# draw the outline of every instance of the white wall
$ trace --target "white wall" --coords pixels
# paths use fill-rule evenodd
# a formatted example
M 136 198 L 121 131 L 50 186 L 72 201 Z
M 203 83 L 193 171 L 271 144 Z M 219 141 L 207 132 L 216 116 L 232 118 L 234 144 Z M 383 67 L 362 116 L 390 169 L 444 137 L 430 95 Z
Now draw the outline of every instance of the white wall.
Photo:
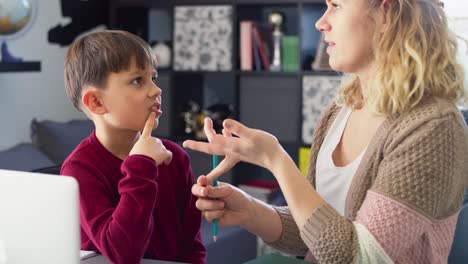
M 73 108 L 66 96 L 63 83 L 63 62 L 66 48 L 55 44 L 48 43 L 47 38 L 48 30 L 59 23 L 67 24 L 69 20 L 61 17 L 60 0 L 38 0 L 39 9 L 35 24 L 23 37 L 8 42 L 9 48 L 13 55 L 21 57 L 27 61 L 41 61 L 41 72 L 0 73 L 0 150 L 13 146 L 21 142 L 30 142 L 30 123 L 33 118 L 40 120 L 48 119 L 58 121 L 65 121 L 76 118 L 84 120 L 85 116 Z
M 456 32 L 456 34 L 468 41 L 468 1 L 454 0 L 444 0 L 445 5 L 444 9 L 449 19 L 449 23 L 452 30 Z M 464 66 L 465 70 L 465 89 L 468 94 L 468 47 L 465 41 L 459 40 L 458 61 Z

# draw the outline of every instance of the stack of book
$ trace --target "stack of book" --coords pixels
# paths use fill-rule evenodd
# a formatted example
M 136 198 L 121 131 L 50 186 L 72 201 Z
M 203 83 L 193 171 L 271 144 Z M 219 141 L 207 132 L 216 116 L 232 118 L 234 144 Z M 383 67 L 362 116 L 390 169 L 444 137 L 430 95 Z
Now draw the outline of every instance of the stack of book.
M 246 20 L 240 22 L 240 69 L 244 71 L 253 71 L 251 70 L 260 71 L 269 71 L 272 51 L 272 42 L 271 33 L 272 31 L 271 26 L 265 24 L 261 24 L 254 21 Z
M 239 44 L 240 66 L 240 70 L 245 71 L 270 71 L 270 64 L 272 60 L 273 48 L 272 29 L 271 25 L 249 20 L 240 21 L 240 40 Z M 299 40 L 298 36 L 283 35 L 281 39 L 281 57 L 282 63 L 281 67 L 283 71 L 292 72 L 299 70 Z
M 275 181 L 259 179 L 251 180 L 238 185 L 239 188 L 248 194 L 255 198 L 267 203 L 270 203 L 278 198 L 278 196 L 282 196 L 280 191 L 279 184 Z

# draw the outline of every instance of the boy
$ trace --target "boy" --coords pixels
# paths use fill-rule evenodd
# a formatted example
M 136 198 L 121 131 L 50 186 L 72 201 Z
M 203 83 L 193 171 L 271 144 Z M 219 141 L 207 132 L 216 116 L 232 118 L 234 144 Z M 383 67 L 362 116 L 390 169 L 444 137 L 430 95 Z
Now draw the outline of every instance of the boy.
M 150 132 L 158 126 L 158 119 L 161 114 L 161 90 L 155 83 L 157 76 L 155 60 L 147 43 L 135 35 L 122 31 L 102 31 L 86 35 L 78 39 L 69 47 L 65 60 L 65 85 L 67 94 L 74 106 L 92 120 L 95 126 L 95 131 L 78 145 L 62 165 L 61 174 L 76 177 L 80 187 L 81 249 L 99 251 L 112 263 L 139 263 L 144 258 L 194 263 L 205 263 L 205 250 L 200 236 L 201 215 L 195 206 L 195 199 L 190 190 L 193 184 L 193 179 L 188 156 L 179 146 L 172 142 L 152 137 Z

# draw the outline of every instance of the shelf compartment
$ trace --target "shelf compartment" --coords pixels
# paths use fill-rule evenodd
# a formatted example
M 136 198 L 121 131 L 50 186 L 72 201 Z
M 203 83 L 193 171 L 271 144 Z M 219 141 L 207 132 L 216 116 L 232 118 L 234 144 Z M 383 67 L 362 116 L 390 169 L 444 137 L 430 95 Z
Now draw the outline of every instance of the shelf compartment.
M 241 76 L 239 82 L 240 87 L 239 96 L 239 118 L 245 125 L 264 130 L 274 135 L 281 141 L 290 142 L 294 142 L 298 141 L 301 115 L 300 107 L 301 103 L 301 91 L 300 78 L 293 76 Z
M 224 104 L 232 107 L 232 117 L 235 118 L 237 113 L 236 90 L 236 79 L 234 74 L 230 73 L 216 73 L 212 74 L 208 73 L 178 72 L 173 72 L 172 99 L 172 105 L 171 112 L 173 113 L 172 118 L 173 126 L 172 124 L 173 131 L 172 135 L 176 137 L 195 137 L 195 134 L 185 132 L 185 123 L 183 113 L 188 110 L 190 101 L 195 102 L 202 111 L 215 104 Z

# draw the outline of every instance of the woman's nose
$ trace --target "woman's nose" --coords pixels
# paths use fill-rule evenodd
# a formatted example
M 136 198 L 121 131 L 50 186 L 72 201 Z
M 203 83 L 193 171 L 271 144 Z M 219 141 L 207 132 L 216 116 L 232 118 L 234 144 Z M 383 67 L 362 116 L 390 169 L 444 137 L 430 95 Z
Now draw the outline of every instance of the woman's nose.
M 331 27 L 329 23 L 328 23 L 326 18 L 326 14 L 325 14 L 315 23 L 315 27 L 321 32 L 329 31 Z

